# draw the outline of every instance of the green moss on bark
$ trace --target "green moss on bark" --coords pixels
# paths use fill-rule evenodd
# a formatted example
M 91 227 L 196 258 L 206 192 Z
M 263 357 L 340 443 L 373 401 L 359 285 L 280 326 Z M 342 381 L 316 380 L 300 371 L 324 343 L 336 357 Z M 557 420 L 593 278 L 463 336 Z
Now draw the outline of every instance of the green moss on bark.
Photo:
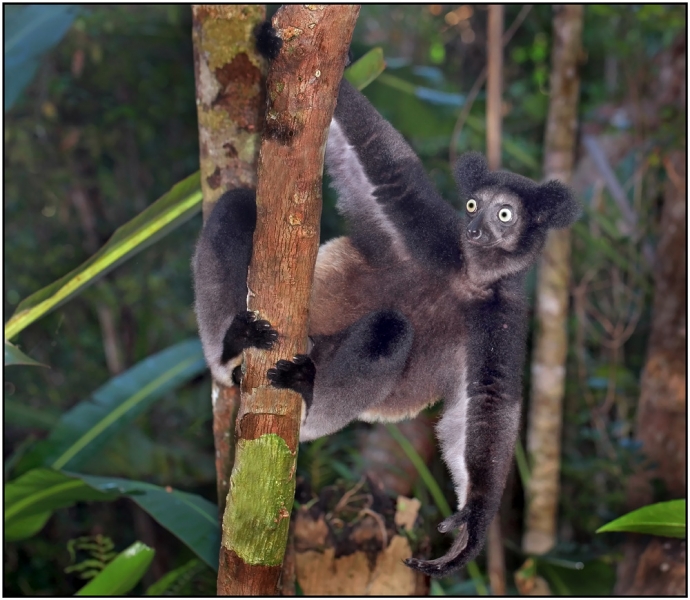
M 223 522 L 223 545 L 234 552 L 248 564 L 274 566 L 281 565 L 288 534 L 290 511 L 293 502 L 295 486 L 294 472 L 296 456 L 290 450 L 282 437 L 275 434 L 268 434 L 252 440 L 239 439 L 227 502 L 227 507 Z M 254 492 L 249 496 L 248 490 Z

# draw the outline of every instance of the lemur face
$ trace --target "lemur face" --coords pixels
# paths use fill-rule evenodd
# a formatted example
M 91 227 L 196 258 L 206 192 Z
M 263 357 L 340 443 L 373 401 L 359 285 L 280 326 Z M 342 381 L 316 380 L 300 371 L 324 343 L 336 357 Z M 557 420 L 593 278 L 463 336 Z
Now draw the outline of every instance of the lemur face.
M 467 242 L 478 249 L 499 248 L 505 251 L 510 252 L 516 249 L 528 218 L 525 213 L 523 204 L 519 197 L 508 189 L 493 186 L 480 189 L 471 194 L 465 205 L 466 217 L 464 232 Z

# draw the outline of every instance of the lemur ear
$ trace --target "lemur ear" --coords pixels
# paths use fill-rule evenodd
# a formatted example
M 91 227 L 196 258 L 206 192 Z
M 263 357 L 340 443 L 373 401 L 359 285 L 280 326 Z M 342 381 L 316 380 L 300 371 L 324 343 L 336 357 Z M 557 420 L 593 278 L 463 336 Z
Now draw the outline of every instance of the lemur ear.
M 557 180 L 552 180 L 536 186 L 533 203 L 538 221 L 552 228 L 561 228 L 568 227 L 577 220 L 581 212 L 579 203 L 570 188 Z
M 481 186 L 482 181 L 488 172 L 488 166 L 485 158 L 480 152 L 467 152 L 460 156 L 456 162 L 454 168 L 454 174 L 461 198 L 468 198 L 472 192 Z

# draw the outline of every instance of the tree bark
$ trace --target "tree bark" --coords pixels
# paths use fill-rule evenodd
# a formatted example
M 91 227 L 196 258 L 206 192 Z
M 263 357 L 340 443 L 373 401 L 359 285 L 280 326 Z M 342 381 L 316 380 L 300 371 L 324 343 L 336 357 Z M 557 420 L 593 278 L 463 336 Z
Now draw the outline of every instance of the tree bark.
M 498 170 L 501 166 L 502 124 L 503 46 L 502 39 L 504 23 L 504 6 L 493 4 L 489 6 L 487 32 L 487 111 L 486 115 L 487 123 L 487 159 L 490 170 Z M 500 510 L 494 518 L 489 528 L 487 544 L 487 568 L 492 594 L 498 596 L 506 595 L 505 555 L 504 555 L 501 529 Z
M 201 186 L 203 195 L 203 216 L 207 217 L 215 202 L 225 191 L 238 187 L 255 187 L 260 135 L 261 116 L 265 101 L 265 62 L 255 49 L 253 29 L 266 18 L 264 5 L 192 5 L 193 43 L 197 109 L 199 130 Z M 213 419 L 219 517 L 223 514 L 234 456 L 233 430 L 240 399 L 239 386 L 226 387 L 214 381 L 212 385 Z
M 536 315 L 537 327 L 531 371 L 532 375 L 532 386 L 527 425 L 527 445 L 531 460 L 531 474 L 528 488 L 523 549 L 526 553 L 543 554 L 554 546 L 556 539 L 557 513 L 558 508 L 562 415 L 567 347 L 568 290 L 570 275 L 570 231 L 557 230 L 550 233 L 540 262 L 536 295 Z M 545 138 L 544 163 L 544 177 L 569 183 L 572 176 L 575 151 L 579 81 L 577 66 L 581 45 L 583 14 L 583 5 L 563 5 L 554 7 L 552 64 L 550 80 L 550 101 Z
M 319 237 L 323 156 L 329 127 L 359 6 L 336 5 L 285 5 L 275 15 L 273 23 L 284 41 L 283 49 L 272 64 L 267 80 L 268 100 L 258 170 L 257 201 L 257 223 L 248 279 L 248 308 L 256 311 L 280 332 L 280 339 L 272 351 L 246 350 L 245 355 L 246 372 L 242 384 L 242 398 L 236 424 L 236 450 L 223 524 L 218 585 L 220 595 L 276 595 L 294 496 L 296 460 L 302 399 L 297 393 L 270 387 L 264 373 L 278 361 L 306 351 L 308 306 Z
M 628 508 L 632 510 L 662 499 L 685 498 L 687 493 L 687 465 L 686 461 L 687 439 L 686 387 L 687 383 L 687 240 L 686 219 L 687 213 L 686 152 L 674 151 L 664 161 L 668 176 L 661 222 L 661 237 L 656 251 L 655 282 L 652 329 L 648 349 L 648 355 L 641 382 L 641 392 L 637 415 L 637 439 L 642 442 L 642 450 L 647 460 L 628 482 Z M 687 595 L 685 540 L 630 535 L 625 547 L 625 556 L 618 569 L 617 594 L 639 596 Z M 653 479 L 664 483 L 665 493 L 663 498 L 653 498 Z

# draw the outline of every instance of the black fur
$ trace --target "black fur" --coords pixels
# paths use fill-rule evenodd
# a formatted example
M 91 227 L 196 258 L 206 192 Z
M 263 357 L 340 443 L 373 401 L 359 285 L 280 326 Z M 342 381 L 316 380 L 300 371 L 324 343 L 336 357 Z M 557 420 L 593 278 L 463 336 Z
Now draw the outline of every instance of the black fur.
M 276 31 L 273 27 L 269 19 L 256 27 L 255 34 L 255 39 L 257 51 L 263 56 L 270 60 L 274 60 L 278 56 L 283 45 L 283 40 L 278 36 Z
M 392 310 L 391 312 L 383 312 L 377 315 L 376 320 L 372 323 L 369 343 L 366 349 L 367 357 L 373 360 L 392 355 L 405 333 L 406 322 L 398 317 Z
M 224 364 L 229 360 L 238 355 L 246 348 L 253 347 L 270 350 L 278 339 L 278 334 L 266 320 L 257 320 L 256 314 L 250 311 L 244 311 L 237 314 L 225 334 L 223 341 L 223 353 L 220 362 Z
M 267 20 L 256 27 L 255 34 L 255 40 L 257 51 L 265 58 L 269 60 L 274 60 L 278 55 L 283 45 L 283 40 L 278 36 L 277 32 L 273 26 L 271 20 Z M 348 51 L 345 67 L 349 67 L 354 61 L 354 56 L 350 48 Z
M 280 388 L 286 388 L 291 389 L 302 395 L 308 408 L 312 406 L 314 382 L 316 373 L 315 366 L 311 358 L 306 355 L 296 355 L 292 361 L 280 360 L 276 363 L 276 367 L 267 371 L 267 376 L 273 386 Z
M 239 188 L 225 193 L 218 199 L 205 224 L 192 262 L 195 292 L 195 308 L 204 351 L 215 378 L 226 385 L 233 385 L 232 375 L 224 366 L 231 357 L 233 342 L 227 338 L 227 331 L 231 326 L 237 313 L 246 311 L 247 284 L 247 272 L 252 250 L 252 241 L 256 220 L 255 196 L 253 190 Z M 238 342 L 234 347 L 241 347 L 242 342 Z
M 481 551 L 488 526 L 498 510 L 519 427 L 527 316 L 523 282 L 528 268 L 537 261 L 549 228 L 568 226 L 580 210 L 568 188 L 557 182 L 537 183 L 514 173 L 488 171 L 484 157 L 474 152 L 464 155 L 454 169 L 462 201 L 474 200 L 461 216 L 441 198 L 428 180 L 418 159 L 403 139 L 349 83 L 342 82 L 326 151 L 326 165 L 338 194 L 338 207 L 348 221 L 351 236 L 329 242 L 319 251 L 310 307 L 309 337 L 315 342 L 309 356 L 280 362 L 267 373 L 272 384 L 301 392 L 308 407 L 300 433 L 303 442 L 332 433 L 355 419 L 399 420 L 413 415 L 440 398 L 444 398 L 444 414 L 436 429 L 458 496 L 458 511 L 438 526 L 443 534 L 458 529 L 458 535 L 445 556 L 429 561 L 410 559 L 407 565 L 438 578 L 464 566 Z M 215 209 L 203 231 L 195 259 L 195 285 L 200 330 L 206 356 L 216 378 L 225 376 L 218 362 L 220 343 L 226 359 L 247 341 L 232 327 L 230 317 L 246 310 L 246 279 L 255 215 L 253 196 L 243 192 L 217 213 Z M 236 213 L 244 201 L 246 218 Z

